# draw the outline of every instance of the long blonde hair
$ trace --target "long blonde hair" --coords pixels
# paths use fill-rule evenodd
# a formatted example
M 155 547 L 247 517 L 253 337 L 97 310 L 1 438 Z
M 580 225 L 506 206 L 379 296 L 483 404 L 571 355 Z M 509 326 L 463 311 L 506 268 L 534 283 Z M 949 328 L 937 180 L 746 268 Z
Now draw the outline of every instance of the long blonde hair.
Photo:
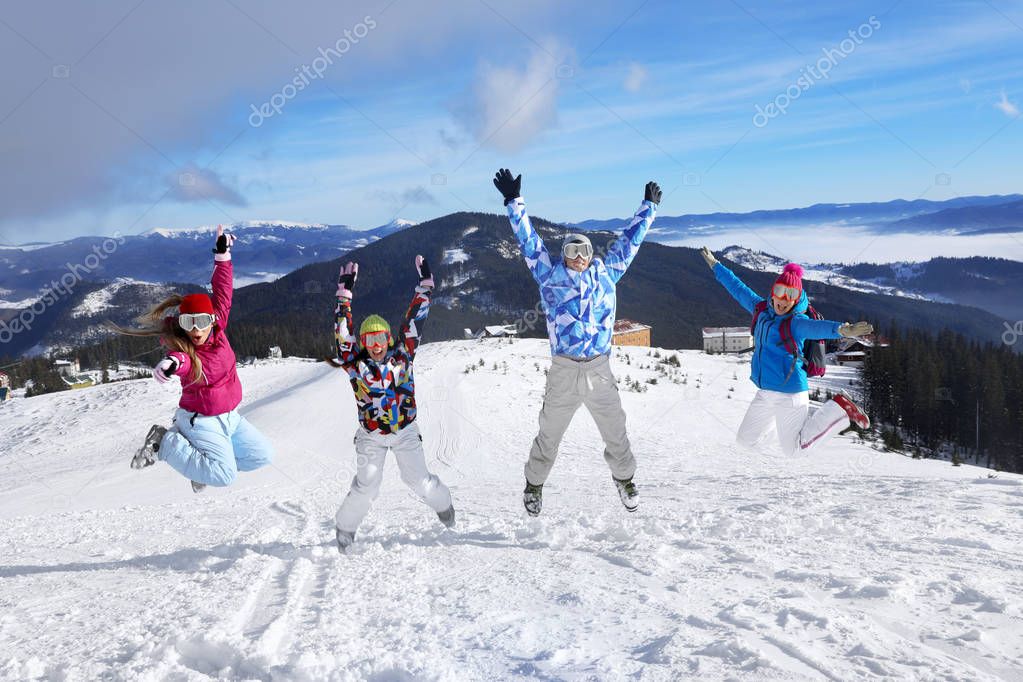
M 108 326 L 119 333 L 131 336 L 142 337 L 159 336 L 162 344 L 169 350 L 182 352 L 189 356 L 191 363 L 189 377 L 191 384 L 199 381 L 202 376 L 202 364 L 196 353 L 195 347 L 187 333 L 178 325 L 176 315 L 167 316 L 167 311 L 180 305 L 184 297 L 175 294 L 169 297 L 136 319 L 140 326 L 127 328 L 107 321 Z

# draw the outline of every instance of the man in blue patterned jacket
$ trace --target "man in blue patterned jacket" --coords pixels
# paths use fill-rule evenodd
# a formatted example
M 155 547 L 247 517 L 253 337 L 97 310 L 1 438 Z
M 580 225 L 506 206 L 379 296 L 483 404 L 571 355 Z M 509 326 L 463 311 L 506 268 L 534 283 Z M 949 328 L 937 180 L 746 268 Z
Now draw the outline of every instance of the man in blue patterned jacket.
M 542 505 L 542 489 L 556 458 L 560 442 L 579 405 L 585 405 L 594 419 L 605 443 L 604 456 L 623 504 L 629 512 L 638 507 L 638 492 L 633 482 L 636 465 L 626 431 L 626 418 L 609 361 L 616 308 L 616 286 L 635 256 L 654 218 L 661 195 L 660 187 L 652 181 L 645 186 L 645 199 L 622 235 L 610 245 L 603 257 L 596 256 L 590 240 L 583 234 L 570 234 L 565 237 L 560 258 L 553 262 L 542 240 L 530 223 L 521 194 L 521 175 L 515 177 L 505 168 L 496 173 L 494 184 L 504 197 L 510 221 L 527 265 L 538 285 L 546 317 L 553 358 L 546 385 L 543 407 L 539 416 L 539 432 L 534 440 L 525 469 L 526 485 L 523 500 L 527 512 L 534 517 L 540 513 Z

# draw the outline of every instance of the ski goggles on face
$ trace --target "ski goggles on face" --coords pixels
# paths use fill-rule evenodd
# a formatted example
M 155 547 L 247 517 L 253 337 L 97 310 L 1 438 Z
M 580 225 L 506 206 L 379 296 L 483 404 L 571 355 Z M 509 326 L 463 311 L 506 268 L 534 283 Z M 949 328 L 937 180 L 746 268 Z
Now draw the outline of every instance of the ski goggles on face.
M 592 245 L 584 242 L 572 242 L 565 245 L 563 249 L 564 257 L 568 260 L 574 260 L 579 257 L 582 257 L 588 259 L 593 255 L 593 250 Z
M 386 331 L 380 331 L 364 334 L 362 337 L 363 346 L 367 348 L 376 347 L 385 347 L 388 345 L 389 335 Z
M 773 297 L 782 300 L 798 301 L 801 294 L 801 290 L 796 288 L 786 286 L 780 283 L 776 283 L 772 290 Z
M 215 319 L 214 315 L 207 313 L 199 313 L 195 314 L 183 313 L 178 315 L 178 323 L 181 328 L 187 331 L 190 331 L 195 328 L 202 330 L 211 327 Z

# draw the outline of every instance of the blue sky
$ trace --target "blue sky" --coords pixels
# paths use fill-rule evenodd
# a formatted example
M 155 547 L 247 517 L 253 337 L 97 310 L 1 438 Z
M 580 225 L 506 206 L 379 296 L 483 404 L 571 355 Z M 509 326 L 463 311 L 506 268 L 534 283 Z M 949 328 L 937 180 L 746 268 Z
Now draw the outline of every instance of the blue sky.
M 313 3 L 299 7 L 239 0 L 166 4 L 134 1 L 92 7 L 0 8 L 0 60 L 6 81 L 0 104 L 0 146 L 7 180 L 0 189 L 0 241 L 9 243 L 222 222 L 269 219 L 374 227 L 397 217 L 421 220 L 459 210 L 499 211 L 502 205 L 489 179 L 501 165 L 524 174 L 523 192 L 534 214 L 564 221 L 627 215 L 636 207 L 646 180 L 657 179 L 666 191 L 661 212 L 672 214 L 752 210 L 814 204 L 1018 192 L 1023 144 L 1023 3 L 1017 2 L 678 2 L 498 2 L 490 1 Z M 288 93 L 280 112 L 252 126 L 252 108 L 268 101 L 348 31 L 347 50 L 300 92 Z M 753 119 L 759 110 L 787 100 L 786 113 Z M 805 68 L 822 66 L 829 50 L 827 78 Z

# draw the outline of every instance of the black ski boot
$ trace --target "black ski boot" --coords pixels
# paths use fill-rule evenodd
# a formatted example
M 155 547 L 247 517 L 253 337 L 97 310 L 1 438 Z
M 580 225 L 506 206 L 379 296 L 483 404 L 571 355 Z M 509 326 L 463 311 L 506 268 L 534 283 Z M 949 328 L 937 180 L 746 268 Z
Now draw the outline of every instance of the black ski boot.
M 455 524 L 455 511 L 453 505 L 446 510 L 437 513 L 439 520 L 448 528 L 453 528 Z
M 346 554 L 348 549 L 354 543 L 354 532 L 345 531 L 338 528 L 336 528 L 336 540 L 338 547 L 338 551 L 342 554 Z
M 631 478 L 627 480 L 620 480 L 613 477 L 612 478 L 620 496 L 622 503 L 628 512 L 635 512 L 638 507 L 638 498 L 639 494 L 637 489 Z
M 191 481 L 191 486 L 193 493 L 197 494 L 203 492 L 208 485 L 194 481 Z
M 523 502 L 525 509 L 530 516 L 538 516 L 542 508 L 542 485 L 536 485 L 530 484 L 527 480 L 523 495 Z
M 159 448 L 160 443 L 167 431 L 167 428 L 157 425 L 153 425 L 147 435 L 144 444 L 137 452 L 134 456 L 131 462 L 131 467 L 135 469 L 141 469 L 155 464 L 157 460 L 156 454 Z

